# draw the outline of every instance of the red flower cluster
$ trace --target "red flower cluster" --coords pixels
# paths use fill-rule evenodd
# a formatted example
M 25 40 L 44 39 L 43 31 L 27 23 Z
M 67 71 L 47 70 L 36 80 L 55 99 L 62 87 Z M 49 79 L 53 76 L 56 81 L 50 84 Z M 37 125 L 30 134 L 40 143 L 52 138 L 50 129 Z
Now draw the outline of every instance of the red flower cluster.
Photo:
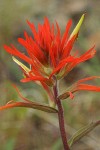
M 63 77 L 69 73 L 76 65 L 87 60 L 91 58 L 95 55 L 96 50 L 95 52 L 94 46 L 90 49 L 84 54 L 80 56 L 76 53 L 72 55 L 71 52 L 74 43 L 77 38 L 79 30 L 79 29 L 84 18 L 84 14 L 80 20 L 78 24 L 70 37 L 69 35 L 69 31 L 72 24 L 72 20 L 69 20 L 66 27 L 65 33 L 61 36 L 60 29 L 58 24 L 56 21 L 56 30 L 54 24 L 50 25 L 49 21 L 46 17 L 44 20 L 44 25 L 38 24 L 38 30 L 36 31 L 34 24 L 28 21 L 28 25 L 29 25 L 32 31 L 33 35 L 33 37 L 29 36 L 25 31 L 24 34 L 25 38 L 18 38 L 18 42 L 23 46 L 24 46 L 28 54 L 28 56 L 27 56 L 18 51 L 12 44 L 11 47 L 5 45 L 4 47 L 6 51 L 13 55 L 18 57 L 23 60 L 29 64 L 30 68 L 28 68 L 23 64 L 13 57 L 14 61 L 21 67 L 24 73 L 25 77 L 25 78 L 20 81 L 24 82 L 35 81 L 40 81 L 41 83 L 45 83 L 50 86 L 53 85 L 53 78 L 52 78 L 54 75 L 59 79 Z
M 20 81 L 24 82 L 35 81 L 39 81 L 47 92 L 50 98 L 53 102 L 54 105 L 55 101 L 54 94 L 52 91 L 50 87 L 54 87 L 54 79 L 58 80 L 66 75 L 78 64 L 87 60 L 91 58 L 95 55 L 96 51 L 94 48 L 94 46 L 82 55 L 78 56 L 77 52 L 74 54 L 71 53 L 72 48 L 74 43 L 77 38 L 79 31 L 81 25 L 84 19 L 84 14 L 83 14 L 77 25 L 71 35 L 69 35 L 69 31 L 71 27 L 72 23 L 72 20 L 69 20 L 66 26 L 66 29 L 63 35 L 61 37 L 60 29 L 58 24 L 56 21 L 56 30 L 54 24 L 50 25 L 49 21 L 46 17 L 44 20 L 44 25 L 38 24 L 38 30 L 36 30 L 34 24 L 28 21 L 28 25 L 29 25 L 32 31 L 33 35 L 33 37 L 29 36 L 27 32 L 24 32 L 24 34 L 25 38 L 18 38 L 18 42 L 26 49 L 28 56 L 22 53 L 16 48 L 12 45 L 10 47 L 5 45 L 4 47 L 6 51 L 12 55 L 13 56 L 13 60 L 20 66 L 24 74 L 25 78 Z M 86 78 L 80 80 L 68 88 L 67 92 L 59 96 L 60 99 L 64 99 L 68 97 L 73 98 L 73 93 L 80 90 L 88 90 L 93 91 L 100 92 L 100 87 L 95 86 L 86 84 L 82 84 L 82 82 L 89 80 L 95 79 L 96 78 L 100 78 L 100 77 L 95 76 L 90 77 Z M 49 112 L 57 112 L 57 110 L 51 107 L 42 105 L 38 103 L 29 101 L 21 95 L 17 88 L 17 91 L 22 99 L 27 102 L 15 102 L 11 101 L 4 106 L 0 107 L 0 110 L 13 107 L 28 107 L 43 110 Z M 30 65 L 29 66 L 29 67 L 26 66 L 14 57 L 15 56 L 23 60 Z

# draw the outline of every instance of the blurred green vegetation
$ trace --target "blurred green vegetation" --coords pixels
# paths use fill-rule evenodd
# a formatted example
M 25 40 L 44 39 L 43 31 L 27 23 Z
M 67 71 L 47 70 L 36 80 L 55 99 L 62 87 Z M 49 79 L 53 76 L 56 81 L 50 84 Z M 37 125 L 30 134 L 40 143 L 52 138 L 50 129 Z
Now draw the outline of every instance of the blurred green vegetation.
M 72 18 L 75 26 L 82 13 L 86 12 L 86 17 L 85 21 L 82 26 L 79 37 L 77 41 L 73 50 L 79 50 L 81 54 L 91 47 L 95 44 L 97 52 L 96 57 L 82 64 L 77 67 L 62 81 L 61 86 L 61 92 L 65 90 L 67 86 L 71 84 L 75 81 L 83 77 L 93 75 L 100 75 L 100 15 L 100 1 L 83 0 L 78 0 L 74 1 L 70 0 L 31 0 L 16 1 L 10 0 L 0 0 L 0 105 L 4 104 L 10 100 L 19 100 L 18 94 L 12 86 L 12 83 L 16 84 L 19 88 L 23 95 L 33 100 L 40 101 L 47 101 L 47 96 L 44 90 L 39 86 L 33 83 L 29 83 L 25 84 L 20 83 L 20 79 L 22 78 L 22 73 L 18 66 L 14 63 L 9 55 L 3 49 L 3 44 L 9 44 L 13 43 L 20 48 L 17 42 L 17 38 L 23 36 L 23 31 L 25 30 L 30 31 L 26 23 L 27 19 L 35 23 L 36 26 L 38 22 L 43 22 L 44 15 L 46 16 L 52 21 L 57 20 L 61 28 L 62 33 L 64 31 L 66 24 L 69 18 Z M 63 149 L 59 133 L 57 118 L 57 115 L 53 114 L 47 114 L 43 112 L 30 109 L 18 108 L 14 108 L 14 109 L 2 111 L 0 113 L 0 150 L 51 150 L 59 150 Z M 78 129 L 92 121 L 98 120 L 100 115 L 100 94 L 91 92 L 80 92 L 76 94 L 74 101 L 69 99 L 63 102 L 65 113 L 65 119 L 67 126 L 67 131 L 69 138 Z M 71 149 L 76 150 L 96 150 L 100 149 L 99 139 L 100 137 L 99 132 L 99 128 L 96 128 L 88 137 L 84 138 L 77 144 Z M 95 80 L 97 81 L 91 82 L 96 85 L 100 85 L 100 80 Z

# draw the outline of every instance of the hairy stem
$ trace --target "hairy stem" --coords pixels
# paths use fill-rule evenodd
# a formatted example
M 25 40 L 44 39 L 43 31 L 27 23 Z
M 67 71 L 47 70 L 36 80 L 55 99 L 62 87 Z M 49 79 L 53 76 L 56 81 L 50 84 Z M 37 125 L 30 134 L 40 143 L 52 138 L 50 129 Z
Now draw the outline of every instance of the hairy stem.
M 65 127 L 64 118 L 64 114 L 63 107 L 61 101 L 58 97 L 58 87 L 56 78 L 54 76 L 55 84 L 53 88 L 55 99 L 58 109 L 58 113 L 59 125 L 61 136 L 64 148 L 64 150 L 70 150 L 69 146 L 68 145 L 66 134 Z

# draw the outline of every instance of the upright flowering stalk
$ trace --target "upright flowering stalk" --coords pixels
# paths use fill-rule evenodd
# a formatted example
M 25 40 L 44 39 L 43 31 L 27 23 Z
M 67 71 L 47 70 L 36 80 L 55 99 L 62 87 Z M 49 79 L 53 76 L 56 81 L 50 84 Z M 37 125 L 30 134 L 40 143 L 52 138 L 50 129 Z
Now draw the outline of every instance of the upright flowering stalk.
M 68 74 L 74 67 L 80 63 L 90 59 L 95 55 L 96 51 L 94 46 L 88 50 L 88 51 L 83 54 L 79 56 L 79 55 L 76 51 L 73 55 L 71 52 L 73 47 L 73 45 L 77 38 L 79 33 L 79 31 L 85 15 L 83 14 L 71 35 L 69 35 L 69 32 L 72 25 L 72 20 L 69 20 L 66 26 L 66 27 L 65 31 L 63 35 L 61 35 L 60 28 L 57 22 L 56 22 L 55 26 L 54 24 L 50 24 L 48 18 L 45 18 L 43 24 L 38 24 L 38 28 L 37 31 L 34 25 L 34 24 L 28 21 L 27 22 L 33 34 L 33 37 L 28 35 L 28 34 L 25 30 L 24 34 L 24 38 L 18 38 L 18 42 L 26 49 L 27 53 L 27 55 L 26 55 L 22 53 L 13 45 L 10 46 L 4 45 L 4 49 L 9 53 L 11 54 L 14 61 L 19 65 L 22 70 L 24 77 L 21 81 L 22 82 L 30 82 L 32 81 L 42 85 L 43 87 L 47 92 L 49 96 L 49 103 L 48 105 L 44 105 L 36 102 L 33 102 L 23 97 L 16 87 L 15 87 L 18 92 L 20 97 L 25 101 L 23 102 L 15 102 L 11 101 L 6 104 L 5 106 L 1 106 L 0 109 L 1 110 L 8 108 L 15 107 L 26 107 L 33 108 L 53 113 L 58 113 L 59 123 L 60 130 L 64 148 L 65 150 L 69 150 L 64 124 L 64 114 L 62 105 L 61 100 L 69 97 L 72 98 L 74 97 L 73 93 L 77 91 L 84 90 L 88 90 L 93 91 L 100 92 L 100 87 L 95 86 L 86 84 L 82 84 L 82 81 L 83 82 L 97 78 L 100 78 L 100 77 L 94 76 L 82 79 L 73 84 L 72 86 L 68 88 L 66 92 L 61 95 L 60 96 L 58 90 L 59 92 L 58 80 L 62 78 Z M 28 67 L 26 66 L 20 61 L 18 60 L 22 60 L 28 64 Z

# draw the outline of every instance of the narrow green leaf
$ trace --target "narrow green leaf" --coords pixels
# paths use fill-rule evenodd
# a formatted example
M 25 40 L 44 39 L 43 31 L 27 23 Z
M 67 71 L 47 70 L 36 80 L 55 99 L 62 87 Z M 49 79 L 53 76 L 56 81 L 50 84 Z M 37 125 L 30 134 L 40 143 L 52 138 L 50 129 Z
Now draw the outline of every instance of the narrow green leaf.
M 44 111 L 50 113 L 55 113 L 59 112 L 55 109 L 51 107 L 43 105 L 38 103 L 32 102 L 16 102 L 10 101 L 13 103 L 9 103 L 5 105 L 0 107 L 0 110 L 2 110 L 15 107 L 22 107 L 31 108 Z
M 70 147 L 78 141 L 83 137 L 89 133 L 91 131 L 97 126 L 100 125 L 100 120 L 96 122 L 92 122 L 91 124 L 85 126 L 80 129 L 69 139 L 68 143 Z

